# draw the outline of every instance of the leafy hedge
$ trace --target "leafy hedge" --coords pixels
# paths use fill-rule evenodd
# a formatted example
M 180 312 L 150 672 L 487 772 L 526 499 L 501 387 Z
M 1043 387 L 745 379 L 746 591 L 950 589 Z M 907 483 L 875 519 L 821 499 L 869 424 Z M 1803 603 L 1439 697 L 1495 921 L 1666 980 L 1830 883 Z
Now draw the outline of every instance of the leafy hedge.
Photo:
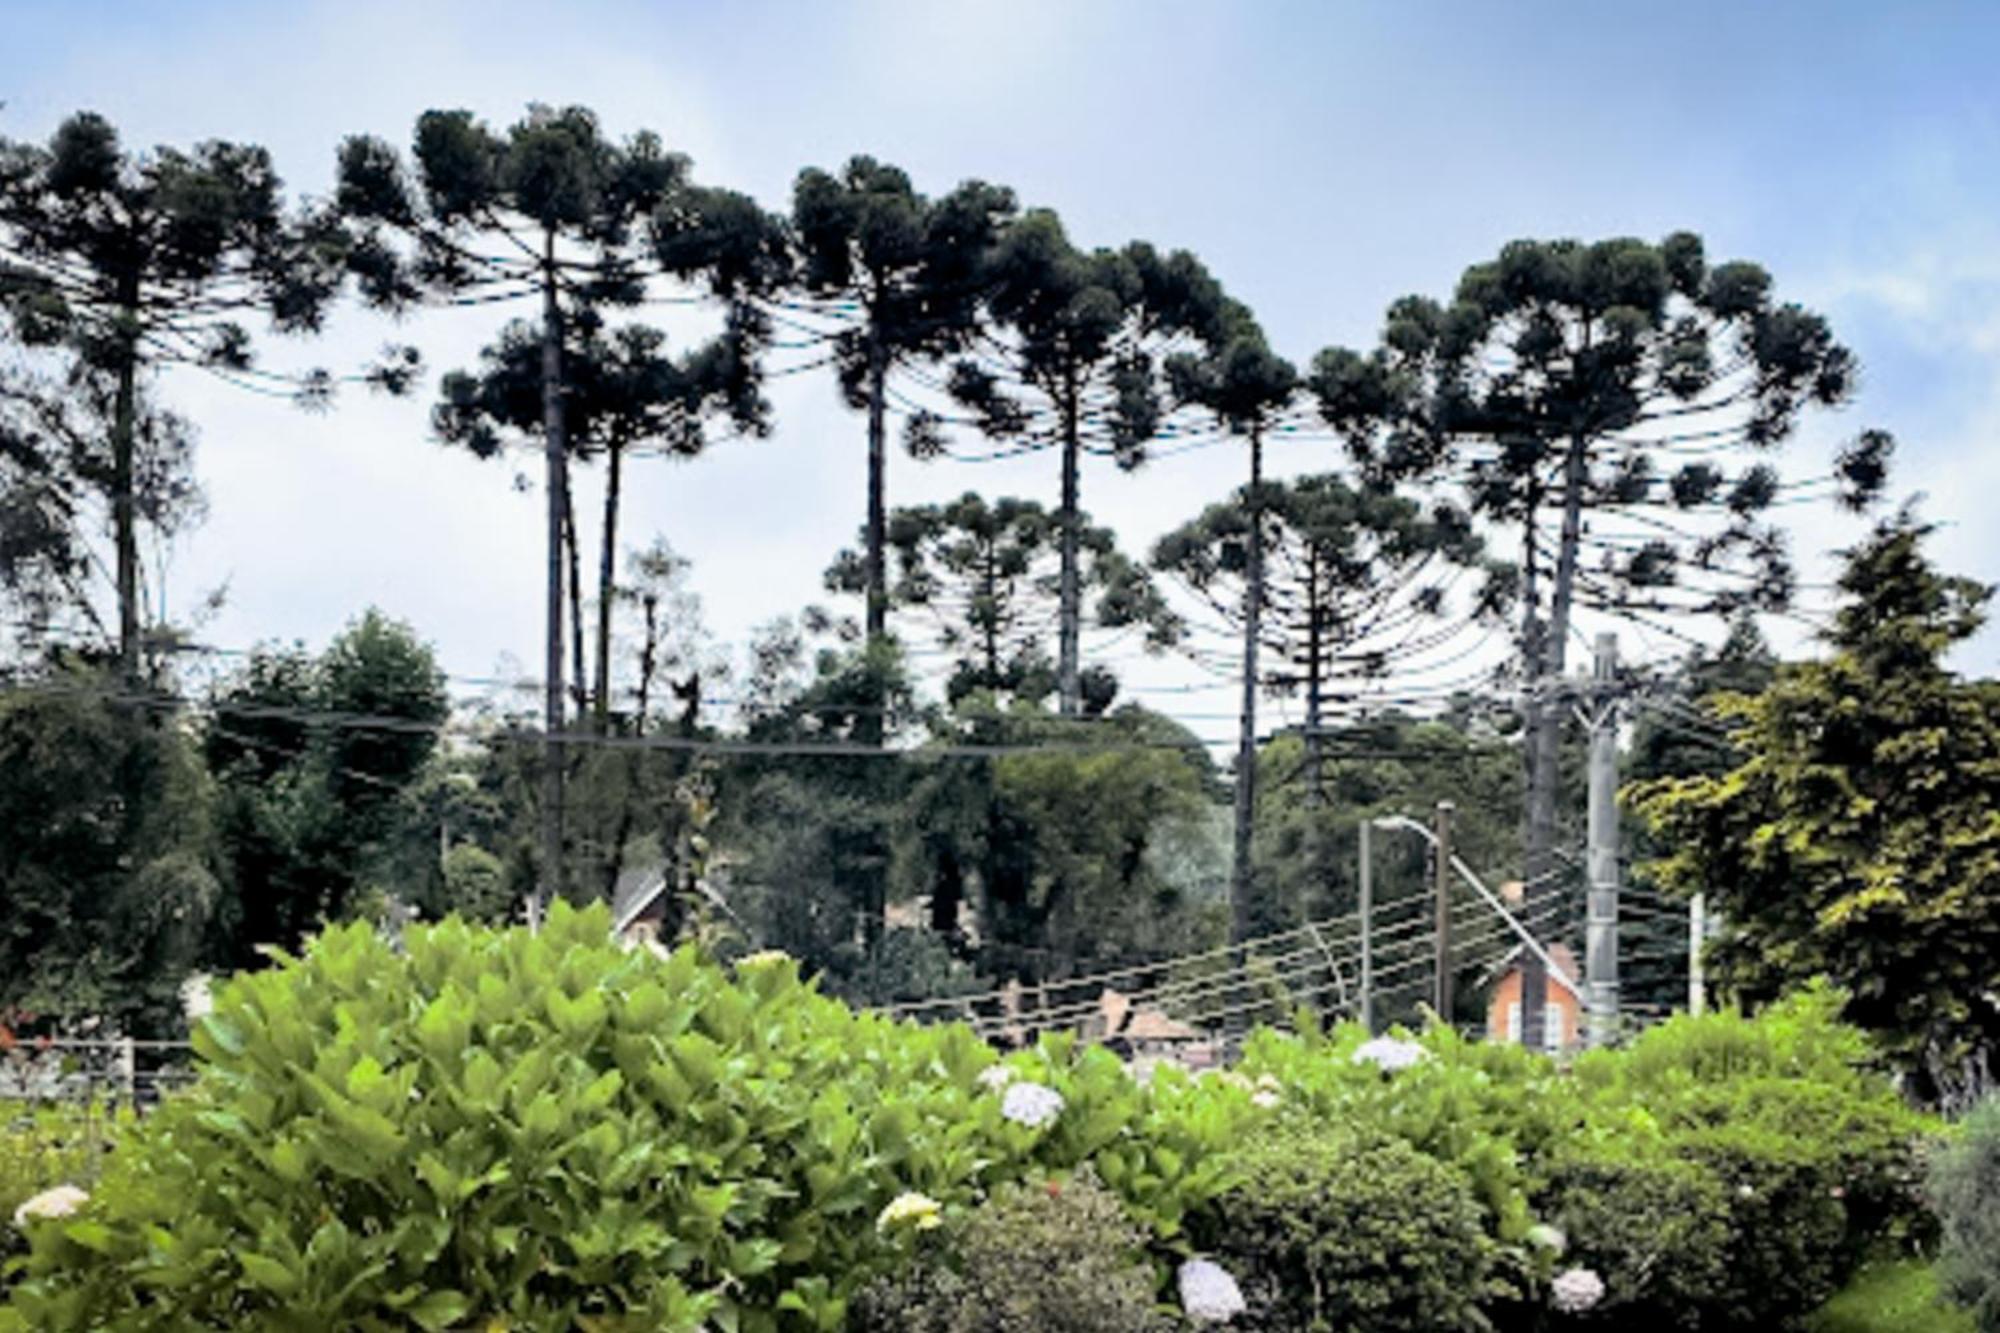
M 1002 1185 L 984 1205 L 952 1221 L 936 1241 L 924 1243 L 917 1262 L 863 1291 L 852 1326 L 856 1333 L 1166 1333 L 1174 1324 L 1155 1304 L 1156 1278 L 1144 1252 L 1145 1236 L 1130 1222 L 1120 1201 L 1086 1168 L 1070 1178 Z
M 0 1262 L 26 1249 L 26 1242 L 14 1222 L 14 1212 L 32 1196 L 64 1184 L 88 1184 L 97 1180 L 105 1153 L 130 1115 L 96 1105 L 0 1103 Z
M 1946 1295 L 1971 1312 L 1981 1333 L 2000 1333 L 2000 1096 L 1992 1096 L 1964 1120 L 1955 1136 L 1933 1161 L 1928 1185 L 1942 1222 L 1943 1242 L 1940 1258 L 1940 1275 Z
M 1487 1327 L 1478 1310 L 1494 1255 L 1467 1181 L 1460 1173 L 1397 1139 L 1302 1127 L 1261 1139 L 1242 1150 L 1243 1179 L 1204 1212 L 1197 1237 L 1240 1278 L 1250 1308 L 1243 1327 L 1259 1330 L 1366 1329 L 1373 1333 L 1477 1333 Z
M 1727 1013 L 1666 1023 L 1623 1050 L 1586 1055 L 1567 1073 L 1543 1057 L 1438 1031 L 1373 1040 L 1355 1027 L 1253 1035 L 1237 1070 L 1199 1078 L 1166 1066 L 1142 1082 L 1108 1052 L 1053 1038 L 1003 1061 L 962 1026 L 919 1027 L 853 1011 L 801 981 L 790 959 L 756 955 L 726 968 L 688 949 L 664 959 L 610 944 L 605 911 L 558 908 L 540 934 L 448 923 L 408 931 L 398 948 L 361 925 L 328 930 L 303 957 L 229 983 L 197 1035 L 202 1076 L 125 1137 L 92 1201 L 75 1215 L 33 1225 L 0 1330 L 85 1330 L 719 1329 L 755 1333 L 843 1327 L 857 1291 L 891 1291 L 914 1253 L 905 1217 L 931 1218 L 1015 1266 L 1062 1229 L 1021 1202 L 1019 1182 L 1094 1177 L 1148 1249 L 1159 1294 L 1173 1273 L 1256 1328 L 1456 1328 L 1787 1329 L 1840 1285 L 1871 1246 L 1928 1232 L 1915 1187 L 1918 1144 L 1931 1127 L 1865 1068 L 1867 1049 L 1833 1018 L 1839 997 L 1813 991 L 1754 1020 Z
M 76 1219 L 35 1229 L 33 1257 L 0 1326 L 38 1329 L 443 1329 L 496 1318 L 512 1329 L 839 1328 L 851 1291 L 897 1257 L 873 1223 L 894 1196 L 916 1190 L 958 1208 L 996 1182 L 1092 1162 L 1152 1234 L 1173 1236 L 1188 1205 L 1225 1183 L 1225 1146 L 1253 1107 L 1237 1088 L 1171 1078 L 1148 1096 L 1108 1053 L 1053 1044 L 1012 1063 L 1068 1100 L 1058 1123 L 1040 1129 L 1009 1121 L 982 1076 L 996 1057 L 964 1027 L 923 1028 L 857 1013 L 803 985 L 789 959 L 754 957 L 727 971 L 686 949 L 665 960 L 610 944 L 606 911 L 558 908 L 540 934 L 446 924 L 407 931 L 400 953 L 363 925 L 329 929 L 301 959 L 232 981 L 195 1037 L 206 1068 L 196 1086 L 152 1115 L 123 1148 L 129 1178 Z
M 1596 1272 L 1607 1285 L 1600 1318 L 1628 1333 L 1660 1333 L 1701 1328 L 1703 1312 L 1726 1282 L 1730 1234 L 1727 1199 L 1721 1182 L 1711 1170 L 1664 1153 L 1632 1151 L 1629 1145 L 1617 1149 L 1587 1148 L 1559 1155 L 1536 1202 L 1563 1239 L 1566 1260 Z
M 1282 1084 L 1289 1104 L 1312 1121 L 1383 1132 L 1452 1167 L 1470 1184 L 1498 1256 L 1485 1310 L 1499 1328 L 1539 1329 L 1548 1317 L 1552 1260 L 1596 1274 L 1605 1291 L 1570 1323 L 1644 1329 L 1782 1330 L 1793 1327 L 1851 1277 L 1871 1248 L 1891 1239 L 1921 1240 L 1932 1226 L 1919 1200 L 1920 1149 L 1934 1127 L 1868 1067 L 1870 1051 L 1861 1035 L 1837 1021 L 1840 996 L 1819 987 L 1751 1019 L 1730 1011 L 1662 1023 L 1623 1049 L 1585 1054 L 1568 1072 L 1515 1046 L 1466 1041 L 1442 1028 L 1415 1037 L 1411 1061 L 1390 1075 L 1366 1057 L 1367 1034 L 1354 1027 L 1290 1036 L 1260 1032 L 1248 1044 L 1241 1070 Z M 1565 1253 L 1552 1256 L 1531 1243 L 1537 1224 L 1553 1224 Z

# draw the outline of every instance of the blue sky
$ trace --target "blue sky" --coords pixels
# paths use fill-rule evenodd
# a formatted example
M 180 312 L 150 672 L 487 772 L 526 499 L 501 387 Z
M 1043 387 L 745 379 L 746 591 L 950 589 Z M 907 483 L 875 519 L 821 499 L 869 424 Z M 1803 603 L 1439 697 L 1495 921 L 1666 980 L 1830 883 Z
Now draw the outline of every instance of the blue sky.
M 138 144 L 233 136 L 267 143 L 297 188 L 323 190 L 338 136 L 364 130 L 402 141 L 423 108 L 466 105 L 504 124 L 529 100 L 588 103 L 619 133 L 649 126 L 694 157 L 698 174 L 782 204 L 796 169 L 866 151 L 906 165 L 926 189 L 981 175 L 1062 212 L 1077 240 L 1100 245 L 1140 237 L 1195 250 L 1260 316 L 1280 349 L 1302 360 L 1329 343 L 1368 344 L 1387 302 L 1408 290 L 1444 294 L 1462 268 L 1516 236 L 1703 233 L 1713 256 L 1763 261 L 1785 295 L 1824 309 L 1864 362 L 1863 390 L 1852 409 L 1808 425 L 1787 467 L 1809 475 L 1841 437 L 1880 424 L 1903 441 L 1898 489 L 1927 491 L 1941 557 L 1959 571 L 2000 579 L 2000 536 L 1984 510 L 2000 493 L 2000 171 L 2000 104 L 1993 91 L 2000 11 L 1971 5 L 1080 3 L 359 4 L 4 5 L 0 133 L 38 138 L 76 107 L 102 109 Z M 418 624 L 460 673 L 538 660 L 537 502 L 500 469 L 448 455 L 425 436 L 425 404 L 352 399 L 314 419 L 181 375 L 167 389 L 199 424 L 212 517 L 175 555 L 170 593 L 181 606 L 226 581 L 230 597 L 206 634 L 219 643 L 326 635 L 371 601 Z M 860 428 L 817 375 L 780 385 L 778 434 L 634 479 L 633 534 L 660 532 L 693 558 L 711 624 L 727 640 L 818 595 L 816 573 L 861 517 Z M 1237 482 L 1241 459 L 1212 448 L 1128 476 L 1087 473 L 1085 500 L 1137 549 Z M 895 465 L 893 498 L 907 502 L 976 488 L 1054 498 L 1052 458 L 999 467 Z M 436 319 L 408 328 L 441 368 L 470 358 L 490 324 Z M 1798 551 L 1821 578 L 1820 552 L 1857 532 L 1837 516 L 1799 511 Z M 339 320 L 327 347 L 362 354 L 393 331 L 357 314 Z M 1287 471 L 1333 466 L 1332 447 L 1299 445 Z M 2000 639 L 1990 631 L 1964 658 L 1980 671 L 2000 664 Z M 275 346 L 273 360 L 330 354 Z

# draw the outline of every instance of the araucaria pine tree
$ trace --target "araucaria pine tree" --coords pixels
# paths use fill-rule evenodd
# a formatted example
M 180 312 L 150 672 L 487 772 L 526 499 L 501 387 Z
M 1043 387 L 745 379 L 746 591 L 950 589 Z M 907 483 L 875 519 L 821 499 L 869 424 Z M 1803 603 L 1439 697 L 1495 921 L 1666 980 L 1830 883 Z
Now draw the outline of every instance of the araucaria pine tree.
M 1256 673 L 1248 678 L 1260 693 L 1303 698 L 1306 801 L 1314 809 L 1323 803 L 1325 736 L 1334 723 L 1328 712 L 1371 680 L 1420 658 L 1465 625 L 1452 612 L 1487 613 L 1506 583 L 1504 572 L 1485 568 L 1464 608 L 1453 608 L 1446 593 L 1468 570 L 1483 566 L 1482 546 L 1464 512 L 1445 502 L 1428 508 L 1387 488 L 1353 487 L 1334 475 L 1317 475 L 1244 489 L 1161 538 L 1154 551 L 1154 566 L 1177 577 L 1227 624 L 1249 636 L 1254 622 L 1257 646 L 1266 656 L 1250 659 Z M 1239 936 L 1272 925 L 1271 911 L 1255 901 L 1256 883 L 1248 863 L 1249 833 L 1240 828 L 1238 878 L 1249 890 Z M 1255 802 L 1240 796 L 1239 822 Z M 1255 763 L 1254 749 L 1238 763 Z
M 1054 690 L 1057 678 L 1046 648 L 1059 617 L 1060 520 L 1037 502 L 1010 498 L 991 501 L 971 491 L 949 504 L 903 507 L 892 512 L 886 534 L 893 576 L 887 586 L 891 606 L 908 611 L 953 659 L 945 695 L 954 704 L 981 692 L 1005 701 L 1041 702 Z M 1147 569 L 1121 552 L 1110 529 L 1089 524 L 1086 516 L 1078 535 L 1079 585 L 1087 591 L 1084 619 L 1096 629 L 1142 629 L 1148 649 L 1161 650 L 1178 640 L 1185 627 L 1160 594 Z M 864 595 L 869 579 L 863 555 L 845 550 L 826 573 L 832 591 Z M 1085 667 L 1080 678 L 1084 713 L 1101 714 L 1116 695 L 1117 679 L 1102 667 Z
M 1166 361 L 1167 378 L 1177 401 L 1208 410 L 1224 430 L 1245 440 L 1248 450 L 1248 482 L 1243 491 L 1242 592 L 1239 621 L 1242 634 L 1241 704 L 1235 778 L 1231 913 L 1232 938 L 1238 943 L 1249 936 L 1254 915 L 1251 851 L 1257 763 L 1257 704 L 1265 583 L 1263 510 L 1268 497 L 1263 480 L 1263 452 L 1266 435 L 1282 416 L 1296 391 L 1298 379 L 1295 367 L 1273 353 L 1247 311 L 1231 303 L 1225 308 L 1223 340 L 1206 356 L 1178 353 Z
M 1369 354 L 1330 348 L 1315 360 L 1310 384 L 1325 420 L 1343 434 L 1358 463 L 1378 477 L 1433 477 L 1461 487 L 1474 514 L 1505 533 L 1518 550 L 1521 676 L 1527 785 L 1523 861 L 1531 885 L 1553 875 L 1562 679 L 1579 606 L 1636 619 L 1783 608 L 1795 581 L 1782 534 L 1765 517 L 1784 488 L 1765 456 L 1787 438 L 1805 406 L 1843 404 L 1854 386 L 1855 362 L 1820 315 L 1773 298 L 1769 274 L 1750 262 L 1709 265 L 1700 238 L 1679 232 L 1661 241 L 1518 241 L 1466 271 L 1449 303 L 1411 295 L 1391 305 L 1381 345 Z M 1837 478 L 1856 502 L 1880 486 L 1889 440 L 1869 432 L 1845 452 Z M 1524 972 L 1523 1031 L 1538 1045 L 1547 977 L 1532 958 Z
M 218 141 L 133 155 L 104 117 L 81 112 L 64 121 L 45 146 L 0 140 L 0 307 L 21 345 L 67 357 L 62 374 L 10 381 L 17 393 L 39 401 L 30 433 L 55 448 L 72 447 L 86 417 L 105 431 L 100 457 L 79 475 L 105 495 L 111 514 L 118 660 L 128 680 L 140 675 L 144 609 L 138 540 L 148 489 L 144 475 L 149 430 L 186 434 L 145 403 L 150 380 L 162 366 L 192 363 L 273 391 L 324 395 L 332 383 L 326 375 L 264 378 L 255 367 L 248 318 L 263 316 L 283 331 L 313 332 L 342 275 L 324 218 L 288 217 L 267 151 L 255 145 Z M 173 456 L 172 446 L 151 451 L 154 463 Z
M 452 304 L 530 301 L 537 304 L 540 430 L 545 462 L 546 538 L 545 744 L 541 791 L 543 897 L 563 890 L 564 546 L 571 514 L 568 474 L 571 403 L 581 372 L 564 354 L 580 352 L 566 330 L 609 309 L 637 307 L 661 276 L 690 281 L 731 302 L 729 331 L 746 361 L 762 342 L 763 322 L 746 297 L 782 281 L 788 263 L 781 228 L 744 196 L 691 184 L 685 160 L 648 131 L 614 142 L 587 109 L 538 107 L 501 134 L 464 111 L 427 111 L 416 123 L 412 166 L 389 144 L 371 137 L 352 137 L 340 147 L 338 202 L 350 232 L 345 251 L 365 297 L 391 309 L 429 301 Z M 458 381 L 446 400 L 476 398 L 466 381 Z
M 984 433 L 1024 449 L 1054 448 L 1060 452 L 1058 690 L 1062 714 L 1074 717 L 1082 708 L 1080 537 L 1083 525 L 1079 471 L 1083 453 L 1109 455 L 1126 469 L 1140 465 L 1160 426 L 1164 403 L 1161 363 L 1165 357 L 1216 345 L 1225 334 L 1229 306 L 1218 283 L 1193 256 L 1182 250 L 1164 256 L 1146 242 L 1085 252 L 1072 245 L 1053 211 L 1031 210 L 1006 228 L 988 266 L 986 306 L 996 326 L 996 350 L 958 360 L 953 367 L 949 386 L 954 399 L 974 412 Z
M 791 224 L 802 294 L 836 323 L 829 337 L 846 403 L 867 414 L 867 487 L 865 561 L 865 627 L 870 639 L 885 634 L 889 599 L 885 569 L 888 394 L 892 377 L 905 367 L 930 364 L 963 349 L 978 330 L 980 285 L 988 252 L 1015 204 L 1010 190 L 970 180 L 937 200 L 918 193 L 902 169 L 858 155 L 837 174 L 811 167 L 800 173 L 794 188 Z

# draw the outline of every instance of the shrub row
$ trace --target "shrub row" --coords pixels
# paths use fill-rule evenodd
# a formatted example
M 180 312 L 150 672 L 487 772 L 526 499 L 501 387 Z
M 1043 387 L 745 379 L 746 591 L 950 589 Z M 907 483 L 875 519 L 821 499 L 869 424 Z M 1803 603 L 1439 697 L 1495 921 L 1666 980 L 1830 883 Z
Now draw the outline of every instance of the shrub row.
M 1053 1039 L 1002 1061 L 964 1027 L 918 1027 L 852 1011 L 801 981 L 791 960 L 760 954 L 723 967 L 687 949 L 664 959 L 611 945 L 604 911 L 558 908 L 540 934 L 445 924 L 408 931 L 397 949 L 363 926 L 328 930 L 305 956 L 227 985 L 197 1036 L 202 1077 L 125 1138 L 88 1206 L 34 1227 L 0 1330 L 693 1330 L 1147 1330 L 1165 1326 L 1177 1275 L 1183 1306 L 1225 1312 L 1241 1297 L 1240 1328 L 1376 1333 L 1561 1327 L 1780 1329 L 1830 1294 L 1872 1243 L 1924 1225 L 1914 1202 L 1914 1145 L 1927 1126 L 1860 1067 L 1866 1052 L 1832 1018 L 1832 997 L 1812 994 L 1754 1022 L 1728 1014 L 1671 1023 L 1563 1074 L 1544 1058 L 1442 1032 L 1369 1041 L 1358 1029 L 1253 1036 L 1236 1071 L 1206 1078 L 1164 1067 L 1143 1083 L 1108 1052 Z

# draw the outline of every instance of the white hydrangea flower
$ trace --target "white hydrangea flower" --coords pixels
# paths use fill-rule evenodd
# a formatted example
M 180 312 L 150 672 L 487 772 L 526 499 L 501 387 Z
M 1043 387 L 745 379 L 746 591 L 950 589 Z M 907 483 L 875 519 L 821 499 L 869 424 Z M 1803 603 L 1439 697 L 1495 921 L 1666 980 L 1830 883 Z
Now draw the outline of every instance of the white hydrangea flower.
M 1274 1092 L 1280 1091 L 1282 1086 L 1280 1080 L 1273 1074 L 1266 1072 L 1259 1075 L 1255 1081 L 1255 1086 L 1260 1090 Z
M 1237 1281 L 1219 1265 L 1208 1259 L 1194 1258 L 1183 1263 L 1178 1270 L 1178 1286 L 1183 1308 L 1190 1319 L 1202 1323 L 1227 1323 L 1235 1316 L 1246 1312 L 1247 1304 Z
M 207 973 L 196 972 L 189 975 L 179 988 L 179 996 L 185 1017 L 192 1023 L 208 1016 L 213 1012 L 212 979 Z
M 1603 1299 L 1606 1289 L 1603 1280 L 1593 1270 L 1578 1267 L 1567 1270 L 1553 1279 L 1551 1286 L 1551 1304 L 1559 1311 L 1565 1313 L 1581 1313 L 1592 1309 Z
M 1017 1078 L 1017 1074 L 1011 1066 L 1004 1064 L 994 1064 L 981 1071 L 977 1078 L 978 1084 L 989 1090 L 1000 1090 L 1005 1088 Z
M 1065 1104 L 1064 1098 L 1054 1089 L 1039 1083 L 1024 1080 L 1009 1083 L 1002 1097 L 1001 1113 L 1007 1119 L 1031 1128 L 1039 1128 L 1053 1121 L 1061 1112 Z
M 31 1197 L 19 1205 L 12 1215 L 15 1228 L 24 1228 L 30 1219 L 54 1220 L 70 1216 L 89 1200 L 89 1194 L 76 1186 L 65 1184 L 44 1191 Z
M 906 1224 L 920 1231 L 933 1229 L 941 1225 L 941 1204 L 935 1198 L 916 1192 L 901 1193 L 882 1209 L 876 1224 L 878 1231 L 887 1231 Z
M 738 970 L 746 970 L 775 965 L 793 961 L 791 955 L 780 949 L 766 949 L 743 956 L 736 961 L 735 966 Z
M 1408 1068 L 1429 1058 L 1429 1053 L 1418 1042 L 1387 1036 L 1371 1038 L 1355 1050 L 1351 1058 L 1355 1064 L 1373 1064 L 1384 1072 L 1394 1072 Z
M 1526 1235 L 1527 1243 L 1536 1248 L 1550 1251 L 1559 1257 L 1566 1251 L 1567 1245 L 1566 1235 L 1559 1229 L 1549 1224 L 1537 1224 L 1529 1229 Z
M 1273 1109 L 1280 1105 L 1281 1099 L 1276 1091 L 1261 1088 L 1252 1095 L 1251 1100 L 1253 1104 L 1262 1109 Z

